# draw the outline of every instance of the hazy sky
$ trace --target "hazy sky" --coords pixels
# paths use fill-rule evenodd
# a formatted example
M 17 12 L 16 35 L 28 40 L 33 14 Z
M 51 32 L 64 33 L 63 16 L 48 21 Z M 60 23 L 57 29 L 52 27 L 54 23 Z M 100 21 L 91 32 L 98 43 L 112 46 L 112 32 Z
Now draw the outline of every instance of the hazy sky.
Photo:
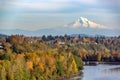
M 17 29 L 34 30 L 46 28 L 56 27 L 60 27 L 66 24 L 70 23 L 74 21 L 78 18 L 82 16 L 83 17 L 85 17 L 95 22 L 106 26 L 114 29 L 120 29 L 120 0 L 0 0 L 0 29 Z

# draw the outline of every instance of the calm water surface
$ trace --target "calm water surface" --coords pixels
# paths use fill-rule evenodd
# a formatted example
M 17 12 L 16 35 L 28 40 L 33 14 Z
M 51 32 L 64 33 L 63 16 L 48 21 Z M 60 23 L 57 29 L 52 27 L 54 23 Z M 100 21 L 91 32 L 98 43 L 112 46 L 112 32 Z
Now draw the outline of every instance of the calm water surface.
M 83 74 L 81 78 L 81 76 L 74 77 L 74 80 L 120 80 L 120 65 L 106 65 L 100 64 L 102 65 L 90 66 L 84 66 Z

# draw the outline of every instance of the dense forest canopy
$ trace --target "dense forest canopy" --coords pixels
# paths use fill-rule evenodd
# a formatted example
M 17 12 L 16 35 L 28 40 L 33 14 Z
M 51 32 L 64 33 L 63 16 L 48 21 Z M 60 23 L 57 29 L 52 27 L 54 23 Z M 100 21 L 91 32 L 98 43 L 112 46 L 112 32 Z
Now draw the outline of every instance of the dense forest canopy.
M 8 36 L 2 37 L 0 39 L 0 80 L 46 80 L 50 79 L 52 80 L 61 77 L 65 76 L 69 76 L 75 74 L 79 72 L 81 73 L 81 71 L 79 71 L 83 69 L 83 61 L 95 61 L 114 62 L 119 62 L 120 60 L 120 37 L 108 37 L 100 36 L 96 37 L 82 36 L 71 36 L 67 35 L 61 36 L 51 36 L 53 35 L 46 36 L 44 35 L 40 37 L 31 37 L 20 35 L 10 35 L 12 36 Z

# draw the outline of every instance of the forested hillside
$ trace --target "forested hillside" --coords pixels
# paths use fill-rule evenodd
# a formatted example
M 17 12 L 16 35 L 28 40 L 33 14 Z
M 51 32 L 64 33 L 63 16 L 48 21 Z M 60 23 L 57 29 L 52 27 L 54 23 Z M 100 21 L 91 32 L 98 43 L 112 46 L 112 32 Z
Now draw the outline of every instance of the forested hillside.
M 29 37 L 21 35 L 10 35 L 12 36 L 5 37 L 1 37 L 0 40 L 0 80 L 51 80 L 66 76 L 70 76 L 78 73 L 82 73 L 83 72 L 79 71 L 83 69 L 83 66 L 82 61 L 95 61 L 114 62 L 119 62 L 120 60 L 120 37 L 83 37 L 85 36 L 72 37 L 67 35 L 63 36 L 54 36 L 48 35 L 50 36 L 34 37 Z
M 69 76 L 76 74 L 81 73 L 79 70 L 83 69 L 82 62 L 81 58 L 73 54 L 72 53 L 72 52 L 66 49 L 62 50 L 63 48 L 61 47 L 57 48 L 53 48 L 48 45 L 49 44 L 44 41 L 43 42 L 39 36 L 39 38 L 31 37 L 20 36 L 16 35 L 12 35 L 7 38 L 1 38 L 0 41 L 0 80 L 52 80 L 60 78 L 60 77 Z

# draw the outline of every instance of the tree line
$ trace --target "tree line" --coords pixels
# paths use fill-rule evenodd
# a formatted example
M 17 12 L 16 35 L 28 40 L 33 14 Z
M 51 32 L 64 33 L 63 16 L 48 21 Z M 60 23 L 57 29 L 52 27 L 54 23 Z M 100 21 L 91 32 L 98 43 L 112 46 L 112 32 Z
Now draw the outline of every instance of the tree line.
M 28 37 L 17 35 L 12 35 L 6 38 L 1 38 L 0 41 L 1 45 L 0 46 L 4 46 L 2 47 L 4 48 L 0 49 L 0 80 L 54 80 L 60 78 L 60 77 L 69 76 L 79 73 L 83 73 L 80 71 L 79 70 L 83 69 L 83 66 L 81 58 L 73 54 L 69 51 L 67 50 L 63 50 L 62 52 L 61 48 L 53 48 L 48 45 L 49 44 L 45 42 L 39 37 L 40 38 L 32 37 Z

